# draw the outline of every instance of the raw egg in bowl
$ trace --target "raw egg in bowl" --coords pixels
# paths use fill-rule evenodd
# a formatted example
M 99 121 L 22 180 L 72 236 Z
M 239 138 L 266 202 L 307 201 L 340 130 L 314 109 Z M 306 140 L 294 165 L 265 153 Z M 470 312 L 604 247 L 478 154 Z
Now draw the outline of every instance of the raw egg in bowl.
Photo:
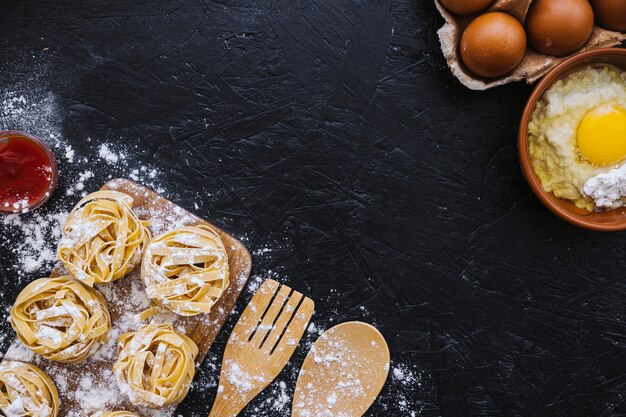
M 554 68 L 539 82 L 528 101 L 523 113 L 518 134 L 518 150 L 523 173 L 532 189 L 545 206 L 564 220 L 583 228 L 605 231 L 626 230 L 626 49 L 605 48 L 584 52 L 570 57 Z
M 603 104 L 594 108 L 588 112 L 578 126 L 577 135 L 577 145 L 583 158 L 595 165 L 600 166 L 605 166 L 620 162 L 626 159 L 626 110 L 621 106 L 613 104 Z

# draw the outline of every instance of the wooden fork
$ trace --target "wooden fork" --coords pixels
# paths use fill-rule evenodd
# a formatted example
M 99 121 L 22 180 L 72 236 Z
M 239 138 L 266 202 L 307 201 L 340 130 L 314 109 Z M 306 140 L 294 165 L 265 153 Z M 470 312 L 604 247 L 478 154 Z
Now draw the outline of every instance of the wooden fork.
M 247 306 L 230 336 L 224 353 L 217 396 L 210 413 L 208 417 L 234 417 L 255 397 L 272 382 L 284 367 L 296 348 L 313 314 L 314 302 L 300 293 L 269 278 L 263 283 Z

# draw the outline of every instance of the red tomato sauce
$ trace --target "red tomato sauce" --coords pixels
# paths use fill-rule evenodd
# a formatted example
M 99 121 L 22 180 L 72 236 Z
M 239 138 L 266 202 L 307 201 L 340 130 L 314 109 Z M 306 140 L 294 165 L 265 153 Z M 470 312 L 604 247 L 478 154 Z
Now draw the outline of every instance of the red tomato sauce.
M 56 179 L 56 164 L 52 155 L 45 149 L 44 145 L 35 140 L 21 134 L 12 132 L 5 135 L 0 134 L 0 211 L 23 212 L 40 204 L 49 197 Z

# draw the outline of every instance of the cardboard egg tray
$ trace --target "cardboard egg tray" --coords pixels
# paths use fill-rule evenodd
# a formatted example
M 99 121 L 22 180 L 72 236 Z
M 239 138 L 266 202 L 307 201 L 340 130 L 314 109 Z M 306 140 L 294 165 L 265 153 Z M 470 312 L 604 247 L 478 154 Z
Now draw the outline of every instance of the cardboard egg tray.
M 541 54 L 533 50 L 529 44 L 521 64 L 508 74 L 497 78 L 484 78 L 471 73 L 463 64 L 460 56 L 459 43 L 464 30 L 476 16 L 459 16 L 448 11 L 439 1 L 435 0 L 436 6 L 446 22 L 438 31 L 441 47 L 445 58 L 454 76 L 458 78 L 461 83 L 472 90 L 485 90 L 512 82 L 523 80 L 530 84 L 534 82 L 567 57 L 554 57 Z M 577 53 L 587 50 L 618 45 L 626 39 L 626 34 L 607 30 L 595 26 L 591 38 Z M 483 13 L 495 11 L 508 13 L 524 23 L 530 6 L 533 0 L 497 0 Z

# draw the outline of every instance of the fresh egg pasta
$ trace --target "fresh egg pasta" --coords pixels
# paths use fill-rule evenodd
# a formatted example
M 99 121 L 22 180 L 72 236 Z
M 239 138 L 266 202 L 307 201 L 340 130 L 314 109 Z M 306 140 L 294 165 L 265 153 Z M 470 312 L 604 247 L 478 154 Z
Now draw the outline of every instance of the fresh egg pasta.
M 157 305 L 161 305 L 177 314 L 184 316 L 191 316 L 203 313 L 208 313 L 229 285 L 229 270 L 228 257 L 223 243 L 219 235 L 208 225 L 182 227 L 154 237 L 146 249 L 143 259 L 141 275 L 148 295 Z
M 0 365 L 0 409 L 6 416 L 40 417 L 57 417 L 59 402 L 58 392 L 51 378 L 35 365 L 14 361 L 3 361 Z
M 71 211 L 63 230 L 63 235 L 58 251 L 58 256 L 71 275 L 90 286 L 95 283 L 107 284 L 116 280 L 131 272 L 139 262 L 143 251 L 150 239 L 150 233 L 147 222 L 140 220 L 132 210 L 133 200 L 132 196 L 116 191 L 102 190 L 85 196 Z
M 121 335 L 118 341 L 118 359 L 113 367 L 122 391 L 127 393 L 131 402 L 135 405 L 141 405 L 153 408 L 159 408 L 181 402 L 186 396 L 195 373 L 194 361 L 198 353 L 198 347 L 189 337 L 175 331 L 170 324 L 161 324 L 151 323 L 135 332 L 129 332 Z
M 107 303 L 104 297 L 97 291 L 68 276 L 52 278 L 42 278 L 34 281 L 24 288 L 18 296 L 11 310 L 10 322 L 20 340 L 34 352 L 48 359 L 64 363 L 78 363 L 83 361 L 107 339 L 111 324 Z

